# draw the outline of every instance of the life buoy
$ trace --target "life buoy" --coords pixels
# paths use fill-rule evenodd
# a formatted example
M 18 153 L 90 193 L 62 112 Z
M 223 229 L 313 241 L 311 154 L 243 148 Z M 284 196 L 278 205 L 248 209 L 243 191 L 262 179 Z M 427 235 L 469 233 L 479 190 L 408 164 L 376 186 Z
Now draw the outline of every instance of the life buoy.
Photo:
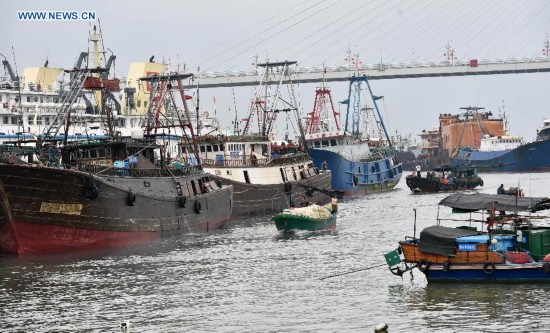
M 186 203 L 187 199 L 185 196 L 178 196 L 177 200 L 178 204 L 178 205 L 180 208 L 184 208 L 186 207 Z
M 492 275 L 495 270 L 495 265 L 492 263 L 485 263 L 483 267 L 483 272 L 488 275 Z
M 99 190 L 98 186 L 92 183 L 90 183 L 84 187 L 84 194 L 87 199 L 94 200 L 98 198 L 99 194 Z
M 136 196 L 133 192 L 129 192 L 127 198 L 127 204 L 130 206 L 134 206 L 136 201 Z
M 194 210 L 196 214 L 200 214 L 202 211 L 202 206 L 200 202 L 200 201 L 196 200 L 194 206 Z
M 424 272 L 429 269 L 430 264 L 429 263 L 429 262 L 423 259 L 418 263 L 417 268 L 422 272 Z

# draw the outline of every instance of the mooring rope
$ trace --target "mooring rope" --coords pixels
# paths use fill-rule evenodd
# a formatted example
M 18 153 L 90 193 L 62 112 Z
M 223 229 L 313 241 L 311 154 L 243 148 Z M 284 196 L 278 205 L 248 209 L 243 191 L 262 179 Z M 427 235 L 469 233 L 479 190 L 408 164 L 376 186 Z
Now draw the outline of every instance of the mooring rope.
M 382 264 L 372 266 L 357 268 L 349 271 L 337 273 L 325 276 L 318 278 L 318 280 L 323 280 L 334 277 L 339 276 L 345 275 L 357 272 L 374 268 L 382 267 L 387 265 L 386 263 L 382 263 Z

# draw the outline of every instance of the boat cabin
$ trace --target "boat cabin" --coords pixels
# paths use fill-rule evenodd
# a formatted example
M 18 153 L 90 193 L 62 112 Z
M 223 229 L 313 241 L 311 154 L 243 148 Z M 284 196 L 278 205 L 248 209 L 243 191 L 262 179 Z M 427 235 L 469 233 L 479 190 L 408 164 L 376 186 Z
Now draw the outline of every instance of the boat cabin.
M 197 140 L 197 144 L 201 161 L 206 165 L 213 165 L 233 164 L 252 163 L 250 164 L 258 163 L 258 161 L 270 159 L 272 156 L 272 151 L 271 144 L 267 137 L 263 136 L 248 136 L 244 137 L 240 136 L 212 136 L 210 137 L 202 137 Z M 194 164 L 193 146 L 185 143 L 180 146 L 180 156 L 184 156 L 190 164 Z
M 497 136 L 490 137 L 489 135 L 485 135 L 481 142 L 479 150 L 482 151 L 494 151 L 511 150 L 517 148 L 523 144 L 523 137 L 515 135 Z
M 155 152 L 158 146 L 147 141 L 128 139 L 113 141 L 101 140 L 85 142 L 78 142 L 63 147 L 61 153 L 61 163 L 65 165 L 74 166 L 81 164 L 94 165 L 108 167 L 113 166 L 119 168 L 134 168 L 138 169 L 151 168 L 157 168 L 157 160 Z M 53 154 L 58 148 L 53 145 L 48 148 Z

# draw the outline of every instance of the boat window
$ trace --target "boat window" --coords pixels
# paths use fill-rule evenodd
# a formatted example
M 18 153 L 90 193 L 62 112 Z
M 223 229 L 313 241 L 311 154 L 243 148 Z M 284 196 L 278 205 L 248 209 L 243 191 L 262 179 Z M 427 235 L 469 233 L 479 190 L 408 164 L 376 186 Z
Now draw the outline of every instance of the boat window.
M 200 146 L 200 152 L 205 152 L 206 150 L 205 151 L 205 146 Z
M 219 150 L 219 146 L 217 145 L 213 145 L 213 150 L 214 152 L 218 152 Z
M 220 145 L 220 151 L 224 151 L 224 145 L 222 145 L 224 144 Z
M 29 96 L 27 96 L 27 102 L 31 102 L 31 97 Z
M 100 148 L 99 150 L 98 148 L 98 156 L 102 158 L 106 157 L 106 153 L 104 148 Z
M 280 168 L 280 171 L 283 182 L 286 182 L 286 178 L 285 173 L 283 169 L 284 168 Z
M 294 167 L 291 168 L 294 180 L 297 180 L 297 177 L 296 172 Z
M 147 107 L 148 102 L 146 101 L 144 101 L 144 108 L 148 108 Z
M 213 146 L 210 145 L 206 146 L 207 152 L 212 152 L 212 147 Z
M 316 148 L 319 148 L 320 146 L 320 142 L 319 141 L 315 141 L 315 143 L 314 143 Z
M 323 148 L 324 147 L 328 147 L 329 145 L 329 141 L 327 140 L 323 140 L 322 143 Z
M 330 141 L 330 145 L 332 146 L 336 146 L 337 144 L 335 139 L 331 139 Z
M 4 116 L 3 119 L 3 124 L 9 124 L 9 117 L 8 116 Z
M 244 173 L 245 181 L 248 185 L 249 184 L 251 183 L 249 178 L 248 171 L 246 170 L 244 170 Z

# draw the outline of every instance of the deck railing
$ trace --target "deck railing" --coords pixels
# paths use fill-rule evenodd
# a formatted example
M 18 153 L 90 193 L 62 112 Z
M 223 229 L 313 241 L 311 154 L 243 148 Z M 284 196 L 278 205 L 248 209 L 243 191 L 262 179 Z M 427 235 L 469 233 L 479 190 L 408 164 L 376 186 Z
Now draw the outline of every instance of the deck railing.
M 248 158 L 242 159 L 202 159 L 201 161 L 203 166 L 208 167 L 267 167 L 280 165 L 284 165 L 292 163 L 297 163 L 306 162 L 310 160 L 309 156 L 306 154 L 298 154 L 296 155 L 279 157 L 275 158 L 257 159 L 246 157 Z

